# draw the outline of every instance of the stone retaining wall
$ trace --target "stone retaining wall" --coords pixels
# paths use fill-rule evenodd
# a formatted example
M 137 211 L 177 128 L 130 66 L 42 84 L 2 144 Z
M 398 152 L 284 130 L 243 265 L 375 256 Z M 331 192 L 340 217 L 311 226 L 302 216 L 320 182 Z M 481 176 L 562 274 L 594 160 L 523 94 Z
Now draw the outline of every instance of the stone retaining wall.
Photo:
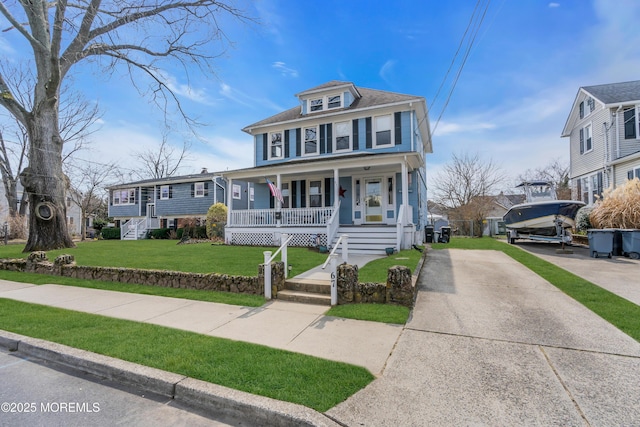
M 48 260 L 45 252 L 32 252 L 27 259 L 0 259 L 0 269 L 5 270 L 47 274 L 87 280 L 96 280 L 186 289 L 209 290 L 260 295 L 264 295 L 264 266 L 260 265 L 257 277 L 237 276 L 213 273 L 206 274 L 158 270 L 152 270 L 125 268 L 77 266 L 72 255 L 60 255 L 52 263 Z M 277 289 L 282 289 L 284 282 L 284 263 L 275 261 L 272 265 L 272 284 Z

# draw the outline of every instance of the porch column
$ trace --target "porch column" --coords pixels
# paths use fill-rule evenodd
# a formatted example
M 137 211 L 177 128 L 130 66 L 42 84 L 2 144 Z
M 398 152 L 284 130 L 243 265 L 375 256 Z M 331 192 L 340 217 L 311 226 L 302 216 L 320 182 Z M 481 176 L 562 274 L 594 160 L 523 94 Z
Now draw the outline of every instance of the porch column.
M 233 208 L 233 197 L 230 197 L 229 199 L 228 197 L 227 222 L 228 225 L 232 225 L 231 222 L 231 215 Z M 229 178 L 227 182 L 227 194 L 232 194 L 232 188 L 233 179 Z
M 339 201 L 339 186 L 340 188 L 339 181 L 339 171 L 338 169 L 334 169 L 334 197 L 334 207 L 338 205 Z
M 274 197 L 274 205 L 276 209 L 276 212 L 281 212 L 282 208 L 282 205 L 278 198 L 279 197 Z M 277 189 L 281 192 L 281 174 L 278 173 L 276 176 L 276 185 Z M 281 219 L 281 215 L 276 221 L 276 227 L 281 227 L 282 220 Z
M 409 204 L 408 199 L 408 169 L 405 161 L 401 162 L 401 171 L 402 193 L 402 203 L 405 207 L 405 214 Z M 404 223 L 405 218 L 402 218 Z

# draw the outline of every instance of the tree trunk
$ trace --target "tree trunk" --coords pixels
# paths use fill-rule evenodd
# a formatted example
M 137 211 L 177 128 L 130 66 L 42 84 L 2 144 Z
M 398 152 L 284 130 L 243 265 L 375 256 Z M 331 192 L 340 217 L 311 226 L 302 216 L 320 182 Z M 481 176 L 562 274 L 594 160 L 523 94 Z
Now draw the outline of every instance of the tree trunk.
M 62 148 L 63 142 L 59 134 L 58 125 L 57 100 L 48 99 L 36 105 L 28 124 L 28 129 L 30 141 L 30 149 L 29 166 L 21 174 L 21 181 L 25 189 L 29 194 L 29 236 L 24 252 L 43 251 L 66 248 L 75 246 L 68 231 L 66 219 L 66 212 L 65 193 L 67 185 L 67 179 L 62 170 Z

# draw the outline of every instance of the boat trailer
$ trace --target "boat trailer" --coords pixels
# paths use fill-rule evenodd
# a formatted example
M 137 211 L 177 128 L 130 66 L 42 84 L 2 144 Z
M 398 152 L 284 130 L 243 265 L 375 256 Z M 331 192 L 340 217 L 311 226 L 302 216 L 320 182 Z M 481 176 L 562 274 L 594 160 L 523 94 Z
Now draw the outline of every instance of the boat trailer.
M 564 244 L 570 244 L 572 240 L 571 232 L 562 226 L 563 220 L 556 216 L 555 222 L 556 228 L 556 236 L 548 236 L 524 233 L 518 233 L 517 229 L 507 229 L 507 239 L 510 244 L 515 244 L 516 239 L 527 239 L 537 241 L 542 241 L 552 243 L 561 243 L 564 248 Z

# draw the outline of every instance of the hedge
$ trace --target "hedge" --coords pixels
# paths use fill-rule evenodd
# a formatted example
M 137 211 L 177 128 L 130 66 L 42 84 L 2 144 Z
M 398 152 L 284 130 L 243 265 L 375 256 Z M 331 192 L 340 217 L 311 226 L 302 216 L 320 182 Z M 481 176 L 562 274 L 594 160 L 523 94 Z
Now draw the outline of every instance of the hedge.
M 101 231 L 102 238 L 107 240 L 110 239 L 120 239 L 121 232 L 120 228 L 103 228 Z

